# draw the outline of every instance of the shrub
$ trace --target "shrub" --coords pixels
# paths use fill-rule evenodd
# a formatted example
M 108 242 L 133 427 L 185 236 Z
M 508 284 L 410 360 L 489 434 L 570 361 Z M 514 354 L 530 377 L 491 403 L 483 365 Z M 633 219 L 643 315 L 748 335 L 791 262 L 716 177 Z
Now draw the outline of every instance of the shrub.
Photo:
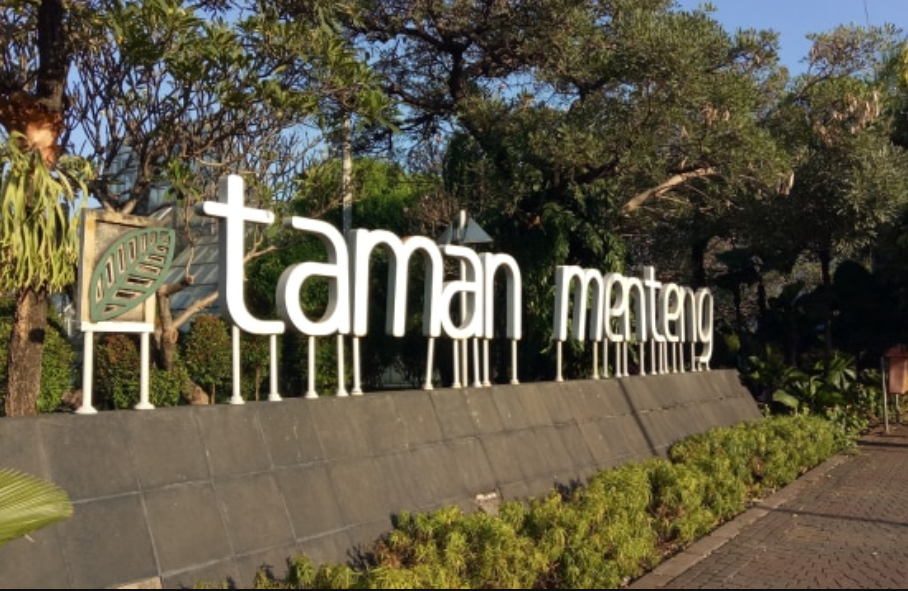
M 196 317 L 192 322 L 192 326 L 183 343 L 182 354 L 191 379 L 208 392 L 210 403 L 216 402 L 217 387 L 226 383 L 232 376 L 232 348 L 231 339 L 226 322 L 218 316 L 204 314 Z
M 101 338 L 95 352 L 96 356 L 94 390 L 97 394 L 95 402 L 96 406 L 118 409 L 134 408 L 139 401 L 141 372 L 139 347 L 134 335 L 120 334 L 105 334 Z M 189 379 L 187 371 L 178 358 L 173 371 L 167 371 L 154 367 L 149 368 L 149 402 L 156 407 L 175 406 L 181 402 L 181 396 Z
M 100 408 L 124 409 L 133 407 L 138 401 L 140 377 L 140 354 L 134 335 L 111 333 L 101 335 L 95 351 L 94 378 L 94 405 Z
M 45 335 L 45 343 L 41 369 L 41 384 L 37 407 L 39 413 L 53 412 L 59 409 L 64 393 L 72 389 L 73 385 L 73 371 L 76 355 L 73 345 L 68 339 L 57 317 L 54 313 L 49 319 Z
M 328 563 L 316 567 L 305 555 L 288 559 L 288 576 L 279 581 L 261 570 L 253 584 L 257 588 L 620 588 L 655 567 L 666 556 L 682 549 L 740 511 L 764 488 L 785 485 L 820 462 L 854 444 L 841 439 L 842 427 L 819 415 L 772 416 L 726 428 L 718 428 L 685 439 L 669 449 L 668 458 L 653 458 L 597 472 L 583 485 L 525 501 L 504 501 L 495 516 L 480 511 L 465 515 L 457 507 L 444 507 L 429 513 L 402 513 L 393 530 L 381 537 L 363 557 L 361 568 Z
M 63 394 L 73 387 L 73 372 L 76 356 L 75 349 L 68 339 L 58 314 L 51 305 L 48 316 L 42 365 L 41 386 L 37 403 L 37 412 L 44 413 L 56 411 L 60 407 Z M 14 308 L 14 301 L 10 298 L 0 298 L 0 401 L 6 389 L 8 346 Z

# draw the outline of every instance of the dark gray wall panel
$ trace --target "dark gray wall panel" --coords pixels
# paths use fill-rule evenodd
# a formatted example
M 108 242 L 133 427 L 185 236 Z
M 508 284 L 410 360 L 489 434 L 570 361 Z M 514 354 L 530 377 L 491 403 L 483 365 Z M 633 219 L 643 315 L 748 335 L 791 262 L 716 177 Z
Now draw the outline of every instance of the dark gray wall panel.
M 74 502 L 75 516 L 5 545 L 0 553 L 0 588 L 101 588 L 151 582 L 167 588 L 187 588 L 203 583 L 248 587 L 261 566 L 283 578 L 288 558 L 302 552 L 315 562 L 355 560 L 358 550 L 390 530 L 398 513 L 433 510 L 445 506 L 492 511 L 503 500 L 544 496 L 557 487 L 573 487 L 601 469 L 665 453 L 674 442 L 704 430 L 762 418 L 757 405 L 734 371 L 722 371 L 496 386 L 485 388 L 370 393 L 356 396 L 101 413 L 86 416 L 61 414 L 0 418 L 0 466 L 18 469 L 62 485 Z

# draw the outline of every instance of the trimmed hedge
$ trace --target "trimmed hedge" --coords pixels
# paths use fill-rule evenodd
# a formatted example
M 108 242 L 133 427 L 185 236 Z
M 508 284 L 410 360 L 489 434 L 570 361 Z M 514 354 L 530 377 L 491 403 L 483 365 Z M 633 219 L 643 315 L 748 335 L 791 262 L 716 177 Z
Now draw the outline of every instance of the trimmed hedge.
M 451 588 L 621 588 L 744 510 L 758 498 L 794 480 L 829 457 L 855 447 L 855 442 L 835 423 L 817 415 L 770 416 L 726 428 L 717 428 L 676 443 L 664 458 L 657 457 L 601 471 L 571 490 L 554 490 L 545 497 L 504 501 L 495 514 L 478 511 L 466 515 L 453 505 L 426 513 L 400 513 L 393 530 L 376 541 L 357 565 L 326 563 L 317 566 L 304 555 L 289 558 L 287 576 L 281 580 L 262 570 L 252 584 L 256 589 Z

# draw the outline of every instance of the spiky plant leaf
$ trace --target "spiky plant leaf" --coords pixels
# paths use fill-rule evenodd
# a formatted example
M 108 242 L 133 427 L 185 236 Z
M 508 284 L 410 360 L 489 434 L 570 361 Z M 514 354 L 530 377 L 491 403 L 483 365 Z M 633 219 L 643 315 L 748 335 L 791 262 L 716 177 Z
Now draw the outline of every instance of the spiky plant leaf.
M 0 545 L 62 520 L 68 519 L 73 514 L 73 507 L 67 493 L 54 484 L 19 471 L 7 468 L 0 468 Z
M 39 152 L 21 148 L 27 143 L 21 133 L 13 132 L 0 146 L 0 220 L 0 291 L 5 292 L 18 290 L 47 288 L 52 292 L 62 291 L 74 282 L 79 251 L 77 213 L 86 200 L 79 198 L 88 194 L 86 183 L 93 173 L 86 161 L 65 155 L 59 159 L 55 171 L 48 170 Z

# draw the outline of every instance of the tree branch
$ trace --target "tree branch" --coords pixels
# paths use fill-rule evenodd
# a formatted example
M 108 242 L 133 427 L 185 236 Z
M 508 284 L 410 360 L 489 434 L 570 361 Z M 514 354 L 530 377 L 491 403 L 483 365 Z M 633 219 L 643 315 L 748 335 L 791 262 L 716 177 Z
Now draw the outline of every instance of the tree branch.
M 695 170 L 674 175 L 662 183 L 657 186 L 637 194 L 625 203 L 622 208 L 622 215 L 630 215 L 642 206 L 645 202 L 654 197 L 658 197 L 670 190 L 686 182 L 691 179 L 708 177 L 713 175 L 717 172 L 715 168 L 709 167 Z

